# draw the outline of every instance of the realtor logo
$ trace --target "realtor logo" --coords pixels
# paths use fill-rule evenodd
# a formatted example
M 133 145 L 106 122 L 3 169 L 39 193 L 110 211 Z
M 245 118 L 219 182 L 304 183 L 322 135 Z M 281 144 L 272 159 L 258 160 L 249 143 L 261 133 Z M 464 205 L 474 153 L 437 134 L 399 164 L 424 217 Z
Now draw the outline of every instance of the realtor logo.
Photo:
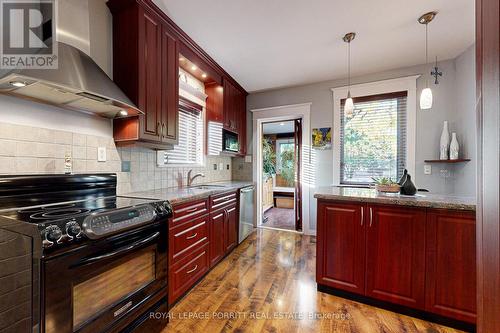
M 57 68 L 57 49 L 53 43 L 55 30 L 56 6 L 56 0 L 33 0 L 29 1 L 21 0 L 0 0 L 1 37 L 0 50 L 0 68 L 5 69 L 52 69 Z

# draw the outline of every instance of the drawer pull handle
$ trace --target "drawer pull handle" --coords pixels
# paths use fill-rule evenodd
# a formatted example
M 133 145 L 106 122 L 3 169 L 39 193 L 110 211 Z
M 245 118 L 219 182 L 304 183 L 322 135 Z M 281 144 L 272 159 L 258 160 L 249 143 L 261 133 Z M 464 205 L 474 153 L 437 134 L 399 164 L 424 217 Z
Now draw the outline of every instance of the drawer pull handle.
M 372 209 L 371 206 L 369 211 L 370 213 L 370 225 L 368 226 L 372 227 L 373 219 Z
M 190 236 L 186 237 L 187 240 L 195 238 L 198 234 L 196 233 Z
M 194 265 L 196 266 L 192 269 L 186 272 L 188 274 L 192 273 L 197 270 L 198 266 L 199 265 Z
M 361 226 L 363 226 L 364 216 L 364 210 L 362 206 L 361 208 Z
M 194 208 L 190 209 L 185 212 L 190 213 L 197 211 L 199 209 L 197 208 Z

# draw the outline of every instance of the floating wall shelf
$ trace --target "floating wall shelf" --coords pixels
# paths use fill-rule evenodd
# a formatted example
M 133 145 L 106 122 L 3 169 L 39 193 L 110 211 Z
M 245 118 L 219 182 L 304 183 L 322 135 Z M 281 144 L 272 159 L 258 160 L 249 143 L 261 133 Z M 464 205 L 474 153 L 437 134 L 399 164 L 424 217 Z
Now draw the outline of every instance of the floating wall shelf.
M 428 163 L 445 163 L 449 164 L 458 163 L 468 162 L 472 160 L 468 159 L 464 159 L 448 160 L 442 160 L 436 159 L 438 160 L 426 160 L 423 162 Z

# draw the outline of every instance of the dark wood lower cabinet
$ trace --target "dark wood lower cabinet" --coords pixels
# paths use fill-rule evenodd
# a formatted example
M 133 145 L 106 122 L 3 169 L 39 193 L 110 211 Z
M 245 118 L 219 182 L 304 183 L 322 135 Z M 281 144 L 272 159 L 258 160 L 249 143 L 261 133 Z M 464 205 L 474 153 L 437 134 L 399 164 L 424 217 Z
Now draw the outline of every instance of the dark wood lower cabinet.
M 320 289 L 331 288 L 361 295 L 361 296 L 410 308 L 473 324 L 476 320 L 475 212 L 418 208 L 390 205 L 376 205 L 353 202 L 336 202 L 319 200 L 317 214 L 317 270 L 316 279 Z
M 364 267 L 365 257 L 365 234 L 363 216 L 364 205 L 354 204 L 337 204 L 333 205 L 320 202 L 318 205 L 318 227 L 317 234 L 326 236 L 317 238 L 317 282 L 332 287 L 341 289 L 352 292 L 363 294 L 365 289 L 365 271 Z
M 214 266 L 224 257 L 225 251 L 224 241 L 225 219 L 226 215 L 224 210 L 222 210 L 211 214 L 210 221 L 210 267 Z
M 237 207 L 234 203 L 225 210 L 226 214 L 225 230 L 224 239 L 225 253 L 229 252 L 237 246 L 238 242 L 238 216 Z
M 469 322 L 474 323 L 476 319 L 476 265 L 475 216 L 474 212 L 453 212 L 438 210 L 428 211 L 427 236 L 427 258 L 426 307 L 427 311 Z
M 366 228 L 367 232 L 366 243 L 366 295 L 375 298 L 423 310 L 424 306 L 425 282 L 425 238 L 426 210 L 386 206 L 368 206 L 367 223 Z

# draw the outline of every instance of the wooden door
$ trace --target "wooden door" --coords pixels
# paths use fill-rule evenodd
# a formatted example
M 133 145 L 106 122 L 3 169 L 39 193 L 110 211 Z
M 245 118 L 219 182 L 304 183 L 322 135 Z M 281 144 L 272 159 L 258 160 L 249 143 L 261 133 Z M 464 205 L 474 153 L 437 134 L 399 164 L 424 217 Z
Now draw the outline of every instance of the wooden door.
M 139 108 L 146 114 L 140 116 L 139 134 L 139 138 L 150 141 L 157 142 L 161 142 L 161 129 L 162 121 L 161 98 L 161 50 L 162 28 L 158 17 L 146 11 L 140 7 L 139 14 Z
M 295 186 L 295 191 L 294 195 L 295 203 L 295 226 L 296 230 L 302 230 L 302 190 L 301 175 L 301 171 L 302 151 L 301 153 L 302 145 L 302 120 L 297 118 L 294 122 L 294 135 L 295 157 L 295 179 L 296 177 Z
M 323 202 L 319 200 L 318 205 L 317 254 L 317 265 L 316 280 L 318 284 L 332 287 L 360 294 L 364 294 L 365 284 L 365 206 L 360 204 L 340 203 Z
M 426 269 L 427 273 L 426 280 L 426 310 L 435 313 L 465 321 L 475 323 L 476 315 L 476 268 L 475 213 L 444 210 L 428 210 L 427 221 Z
M 226 213 L 224 209 L 220 211 L 211 214 L 210 219 L 209 231 L 210 255 L 210 267 L 214 266 L 224 257 L 225 251 L 225 227 Z
M 231 251 L 237 245 L 238 241 L 238 213 L 236 207 L 236 205 L 232 205 L 225 210 L 226 212 L 225 238 L 225 252 L 227 253 Z
M 178 61 L 179 57 L 179 46 L 177 40 L 163 27 L 161 44 L 162 52 L 161 63 L 162 61 L 161 84 L 162 93 L 161 96 L 161 141 L 170 144 L 176 144 L 178 141 L 178 106 L 179 96 L 178 77 L 179 65 Z
M 378 299 L 420 309 L 424 309 L 425 275 L 425 233 L 426 213 L 425 209 L 421 209 L 402 207 L 368 205 L 366 253 L 366 295 Z

